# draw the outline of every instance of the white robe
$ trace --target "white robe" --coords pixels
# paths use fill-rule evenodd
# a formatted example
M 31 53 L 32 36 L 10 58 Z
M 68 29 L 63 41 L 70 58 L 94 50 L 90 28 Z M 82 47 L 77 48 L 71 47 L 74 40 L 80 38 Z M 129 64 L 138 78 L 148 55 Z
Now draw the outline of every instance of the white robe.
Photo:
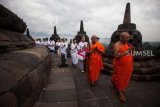
M 55 49 L 55 42 L 54 41 L 50 41 L 49 44 L 49 49 L 54 51 Z
M 61 43 L 60 48 L 60 53 L 64 54 L 65 55 L 65 59 L 67 59 L 67 45 L 66 47 L 65 43 Z
M 56 42 L 56 46 L 60 47 L 61 43 L 60 42 Z
M 43 41 L 42 43 L 44 46 L 48 46 L 48 41 Z
M 79 43 L 77 47 L 78 51 L 82 51 L 83 49 L 87 48 L 87 42 L 79 42 Z M 84 60 L 85 58 L 79 55 L 78 56 L 79 61 L 80 60 Z M 82 54 L 84 56 L 86 56 L 86 52 L 84 51 L 79 54 Z
M 77 45 L 78 44 L 73 44 L 72 42 L 71 47 L 71 54 L 72 62 L 73 64 L 77 64 L 78 62 L 77 51 L 77 47 L 76 49 Z
M 54 44 L 58 47 L 57 52 L 57 54 L 60 56 L 61 55 L 60 50 L 61 42 L 57 42 Z
M 43 45 L 42 44 L 39 40 L 35 42 L 37 46 Z

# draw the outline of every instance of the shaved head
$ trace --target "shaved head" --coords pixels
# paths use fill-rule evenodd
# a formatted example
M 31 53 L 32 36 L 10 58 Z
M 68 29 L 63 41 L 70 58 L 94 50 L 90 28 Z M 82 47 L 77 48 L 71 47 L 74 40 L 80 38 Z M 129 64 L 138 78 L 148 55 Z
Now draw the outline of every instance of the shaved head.
M 98 41 L 98 37 L 95 35 L 94 35 L 91 37 L 92 43 L 96 43 Z
M 123 43 L 128 43 L 129 41 L 130 36 L 128 32 L 122 32 L 120 35 L 120 41 Z
M 99 38 L 95 35 L 94 35 L 90 38 Z
M 123 32 L 119 35 L 122 36 L 129 36 L 129 33 L 127 32 Z

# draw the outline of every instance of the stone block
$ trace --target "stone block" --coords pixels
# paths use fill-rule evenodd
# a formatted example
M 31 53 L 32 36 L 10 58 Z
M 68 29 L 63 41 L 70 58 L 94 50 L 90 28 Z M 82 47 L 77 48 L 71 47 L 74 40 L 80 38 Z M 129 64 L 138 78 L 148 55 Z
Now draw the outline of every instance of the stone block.
M 9 93 L 6 93 L 0 96 L 0 107 L 18 107 L 17 102 L 16 96 L 12 93 L 8 92 Z

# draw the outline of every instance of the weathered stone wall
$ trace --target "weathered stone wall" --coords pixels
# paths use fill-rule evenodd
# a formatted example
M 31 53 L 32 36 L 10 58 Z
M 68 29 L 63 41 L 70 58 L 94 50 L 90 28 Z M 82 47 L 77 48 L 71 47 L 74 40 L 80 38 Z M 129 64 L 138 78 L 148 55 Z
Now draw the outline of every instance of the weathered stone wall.
M 0 27 L 1 29 L 5 29 L 11 31 L 22 33 L 24 33 L 26 29 L 27 26 L 25 22 L 14 13 L 8 9 L 4 7 L 4 6 L 0 4 Z
M 23 49 L 33 47 L 35 44 L 35 42 L 30 40 L 27 36 L 21 33 L 11 31 L 3 30 L 5 29 L 0 29 L 0 53 L 10 51 Z
M 51 57 L 49 52 L 47 48 L 45 47 L 40 46 L 38 47 L 36 46 L 31 48 L 22 50 L 14 51 L 8 53 L 2 54 L 0 54 L 0 107 L 32 107 L 36 99 L 39 97 L 40 93 L 47 82 L 47 80 L 49 76 L 50 70 L 49 70 L 51 63 Z

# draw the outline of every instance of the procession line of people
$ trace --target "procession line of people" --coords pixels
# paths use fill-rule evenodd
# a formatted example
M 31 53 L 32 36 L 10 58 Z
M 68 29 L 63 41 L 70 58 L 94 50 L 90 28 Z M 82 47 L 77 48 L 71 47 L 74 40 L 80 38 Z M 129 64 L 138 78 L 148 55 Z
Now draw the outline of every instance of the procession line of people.
M 99 38 L 95 35 L 93 35 L 91 39 L 91 44 L 89 44 L 86 42 L 85 41 L 85 36 L 82 36 L 81 40 L 82 41 L 77 44 L 75 39 L 71 45 L 71 56 L 73 65 L 77 64 L 79 59 L 79 62 L 80 68 L 82 72 L 86 71 L 88 75 L 88 79 L 92 90 L 95 90 L 96 86 L 96 83 L 99 77 L 101 70 L 103 69 L 102 56 L 104 54 L 105 50 L 104 46 L 99 42 Z M 128 44 L 130 36 L 129 33 L 125 32 L 123 32 L 120 34 L 120 38 L 118 42 L 114 44 L 114 49 L 113 47 L 114 53 L 114 59 L 113 61 L 114 73 L 113 73 L 111 81 L 118 93 L 118 97 L 122 102 L 126 102 L 125 91 L 128 86 L 131 76 L 133 69 L 133 56 L 130 54 L 128 53 L 132 53 L 135 47 Z M 86 51 L 84 51 L 81 50 L 85 50 L 86 47 L 88 50 L 87 54 Z M 77 54 L 79 51 L 83 51 L 81 52 L 81 55 Z
M 72 67 L 73 65 L 74 69 L 79 62 L 79 65 L 81 72 L 86 72 L 88 75 L 88 79 L 91 86 L 91 89 L 94 90 L 96 89 L 96 83 L 99 77 L 100 73 L 103 68 L 102 55 L 104 54 L 105 50 L 104 46 L 99 42 L 99 37 L 98 37 L 95 35 L 93 35 L 91 39 L 91 43 L 87 43 L 86 40 L 85 36 L 82 35 L 81 38 L 81 40 L 78 44 L 74 38 L 73 41 L 70 45 L 70 51 L 72 62 Z M 128 45 L 129 40 L 130 36 L 129 33 L 125 32 L 122 32 L 120 35 L 119 41 L 118 42 L 114 44 L 113 51 L 114 49 L 114 53 L 113 68 L 114 66 L 113 72 L 114 70 L 111 81 L 118 93 L 118 97 L 122 102 L 126 102 L 125 91 L 128 86 L 131 76 L 133 69 L 133 56 L 130 54 L 128 53 L 133 53 L 134 47 L 135 46 Z M 66 39 L 61 39 L 56 41 L 50 40 L 49 43 L 47 39 L 41 43 L 41 41 L 37 41 L 37 44 L 40 45 L 48 46 L 52 53 L 53 52 L 57 53 L 57 55 L 61 57 L 61 65 L 60 63 L 59 67 L 68 67 L 68 65 L 66 61 L 67 57 L 67 52 L 68 44 L 66 41 Z

